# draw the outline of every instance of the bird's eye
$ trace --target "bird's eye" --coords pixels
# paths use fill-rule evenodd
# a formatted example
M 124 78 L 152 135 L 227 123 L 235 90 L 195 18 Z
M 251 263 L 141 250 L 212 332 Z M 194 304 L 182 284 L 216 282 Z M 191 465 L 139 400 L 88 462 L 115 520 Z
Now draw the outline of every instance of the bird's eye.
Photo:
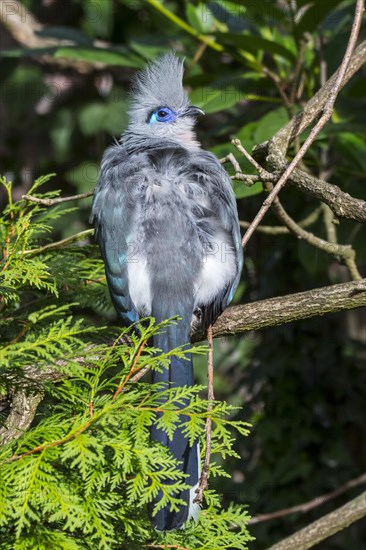
M 175 120 L 176 116 L 177 116 L 175 112 L 171 109 L 168 107 L 162 106 L 157 109 L 153 112 L 151 114 L 148 119 L 148 123 L 150 124 L 158 122 L 169 122 Z

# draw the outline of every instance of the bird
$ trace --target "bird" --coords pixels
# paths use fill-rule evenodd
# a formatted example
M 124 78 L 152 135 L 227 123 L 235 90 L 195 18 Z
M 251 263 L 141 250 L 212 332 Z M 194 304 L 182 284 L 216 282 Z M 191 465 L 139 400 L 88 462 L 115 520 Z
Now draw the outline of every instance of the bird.
M 120 139 L 106 149 L 102 158 L 99 178 L 94 195 L 91 218 L 104 263 L 110 296 L 122 324 L 132 325 L 149 316 L 159 323 L 177 315 L 178 323 L 169 325 L 153 336 L 153 346 L 166 353 L 179 346 L 189 347 L 192 326 L 207 331 L 231 301 L 240 279 L 243 257 L 236 202 L 231 179 L 214 154 L 201 148 L 194 130 L 197 117 L 204 114 L 203 110 L 191 104 L 183 85 L 184 63 L 174 51 L 156 58 L 133 77 L 130 95 L 129 124 Z M 167 447 L 176 460 L 189 488 L 176 495 L 183 503 L 174 511 L 168 503 L 155 513 L 153 509 L 162 496 L 160 491 L 148 505 L 148 514 L 153 527 L 159 531 L 171 531 L 183 527 L 192 517 L 196 519 L 199 508 L 194 502 L 200 478 L 200 461 L 198 440 L 191 445 L 180 426 L 176 427 L 172 437 L 153 423 L 150 430 L 151 442 Z M 169 367 L 152 372 L 152 383 L 160 383 L 163 388 L 191 387 L 194 383 L 192 357 L 188 352 L 185 358 L 171 356 Z

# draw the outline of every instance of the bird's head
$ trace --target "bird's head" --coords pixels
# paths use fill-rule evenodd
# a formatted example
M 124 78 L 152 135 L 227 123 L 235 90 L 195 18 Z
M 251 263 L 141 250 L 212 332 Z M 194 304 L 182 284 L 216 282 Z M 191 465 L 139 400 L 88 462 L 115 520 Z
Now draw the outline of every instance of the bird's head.
M 205 113 L 199 108 L 191 105 L 182 84 L 183 74 L 183 63 L 175 54 L 168 54 L 158 58 L 135 76 L 131 91 L 131 102 L 129 132 L 149 137 L 166 138 L 184 142 L 185 145 L 198 146 L 192 131 L 196 117 Z

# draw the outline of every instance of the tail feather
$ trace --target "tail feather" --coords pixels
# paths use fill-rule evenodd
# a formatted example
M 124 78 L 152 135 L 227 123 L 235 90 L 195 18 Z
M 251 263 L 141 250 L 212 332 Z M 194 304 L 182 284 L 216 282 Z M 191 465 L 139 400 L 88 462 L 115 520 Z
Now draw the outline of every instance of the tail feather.
M 199 446 L 196 440 L 191 447 L 189 442 L 179 426 L 175 430 L 171 440 L 167 433 L 153 425 L 150 431 L 151 440 L 158 442 L 169 449 L 172 454 L 179 462 L 179 469 L 187 475 L 185 481 L 191 488 L 180 492 L 174 496 L 180 498 L 186 504 L 179 506 L 178 511 L 171 511 L 169 505 L 162 508 L 153 517 L 153 510 L 156 503 L 161 499 L 162 495 L 158 494 L 148 506 L 148 513 L 154 528 L 160 531 L 173 530 L 181 527 L 192 517 L 196 519 L 200 507 L 193 502 L 196 495 L 195 491 L 198 485 L 200 474 Z M 172 357 L 169 368 L 159 372 L 153 372 L 152 377 L 153 383 L 164 383 L 167 387 L 180 387 L 193 385 L 193 368 L 191 355 L 187 354 L 186 359 Z M 161 334 L 157 334 L 154 338 L 154 346 L 166 352 L 178 346 L 189 344 L 189 322 L 184 318 L 176 325 L 168 325 Z M 168 318 L 167 312 L 159 312 L 156 307 L 154 314 L 157 321 Z M 184 415 L 181 422 L 185 420 Z

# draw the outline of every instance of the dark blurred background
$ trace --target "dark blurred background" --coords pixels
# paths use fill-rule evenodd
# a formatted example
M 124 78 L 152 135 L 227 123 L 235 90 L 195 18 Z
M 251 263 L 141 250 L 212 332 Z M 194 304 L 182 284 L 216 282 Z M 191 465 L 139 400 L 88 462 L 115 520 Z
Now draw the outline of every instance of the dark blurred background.
M 0 172 L 15 182 L 15 199 L 26 193 L 37 175 L 56 173 L 50 184 L 67 196 L 93 190 L 102 153 L 127 126 L 129 79 L 146 61 L 172 49 L 186 59 L 185 83 L 194 103 L 208 113 L 199 120 L 197 131 L 203 145 L 222 157 L 233 151 L 247 174 L 252 169 L 230 144 L 231 137 L 239 137 L 247 149 L 270 138 L 315 92 L 340 64 L 351 28 L 354 1 L 316 1 L 214 2 L 172 1 L 161 3 L 136 0 L 25 0 L 20 4 L 10 1 L 1 4 Z M 242 407 L 237 416 L 253 424 L 251 436 L 236 443 L 241 460 L 228 459 L 232 480 L 220 481 L 224 500 L 248 504 L 251 515 L 264 514 L 299 504 L 334 490 L 365 472 L 366 465 L 366 320 L 364 311 L 357 310 L 299 322 L 215 342 L 216 396 Z M 236 304 L 291 293 L 349 280 L 348 270 L 335 259 L 288 234 L 270 235 L 257 232 L 248 245 L 242 281 L 236 296 Z M 342 91 L 332 119 L 304 159 L 308 170 L 360 198 L 365 197 L 365 124 L 366 74 L 360 70 Z M 307 513 L 299 513 L 253 525 L 250 532 L 258 538 L 250 547 L 260 550 L 341 505 L 361 490 L 356 488 Z M 324 207 L 311 198 L 287 187 L 281 194 L 284 205 L 297 221 L 320 209 L 310 229 L 319 237 L 328 238 Z M 354 222 L 342 219 L 336 228 L 338 242 L 354 246 L 360 271 L 365 274 L 365 230 Z M 366 548 L 366 522 L 360 522 L 318 546 L 325 550 Z M 260 183 L 250 189 L 235 181 L 240 216 L 243 221 L 252 220 L 264 198 Z M 56 226 L 53 238 L 63 238 L 87 228 L 91 198 L 78 202 L 79 208 L 68 214 L 68 223 Z M 205 360 L 197 360 L 197 380 L 206 383 Z M 273 214 L 267 214 L 264 225 L 279 225 Z M 195 39 L 194 34 L 203 33 L 211 44 Z M 90 309 L 98 324 L 101 315 Z M 112 309 L 103 314 L 113 319 Z

